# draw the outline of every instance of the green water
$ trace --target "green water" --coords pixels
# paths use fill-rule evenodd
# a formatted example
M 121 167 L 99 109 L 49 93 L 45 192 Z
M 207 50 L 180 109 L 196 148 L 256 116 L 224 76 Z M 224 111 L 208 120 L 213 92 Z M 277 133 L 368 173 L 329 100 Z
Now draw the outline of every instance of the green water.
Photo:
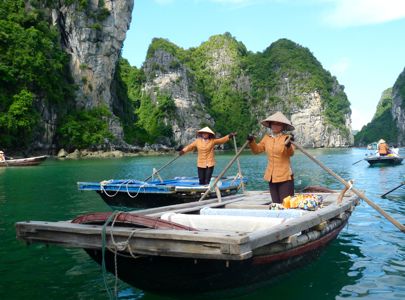
M 157 157 L 140 157 L 116 159 L 67 161 L 49 160 L 39 166 L 31 167 L 0 169 L 0 299 L 108 299 L 101 268 L 87 256 L 83 250 L 33 244 L 28 246 L 15 238 L 15 221 L 40 220 L 54 221 L 70 219 L 80 214 L 97 211 L 109 211 L 110 209 L 95 192 L 78 192 L 76 181 L 99 181 L 107 179 L 144 179 L 150 175 L 153 167 L 158 168 L 174 157 L 169 155 Z M 224 295 L 196 295 L 203 299 L 217 299 L 230 298 L 239 300 L 252 299 L 354 299 L 405 299 L 405 235 L 372 208 L 362 201 L 353 214 L 348 225 L 334 242 L 327 247 L 320 258 L 308 265 L 281 277 L 273 284 L 253 290 L 240 290 Z M 378 196 L 403 182 L 405 165 L 386 167 L 369 167 L 365 161 L 352 166 L 368 152 L 363 149 L 347 149 L 343 150 L 314 150 L 309 152 L 345 179 L 355 179 L 355 187 L 366 191 L 366 195 L 401 223 L 405 223 L 405 187 L 397 190 L 383 200 Z M 333 188 L 342 188 L 338 182 L 302 154 L 298 152 L 293 159 L 296 186 L 299 190 L 307 185 L 321 185 Z M 267 160 L 264 155 L 254 156 L 246 152 L 240 157 L 243 174 L 249 178 L 248 190 L 267 189 L 267 184 L 261 180 Z M 160 173 L 165 178 L 196 175 L 195 155 L 188 154 Z M 175 299 L 141 292 L 118 280 L 119 298 L 148 300 Z M 233 156 L 232 152 L 216 155 L 218 161 L 214 174 L 218 174 Z M 108 273 L 106 280 L 109 287 L 114 288 L 115 278 Z M 226 175 L 234 175 L 238 171 L 235 165 Z M 400 149 L 403 156 L 405 151 Z

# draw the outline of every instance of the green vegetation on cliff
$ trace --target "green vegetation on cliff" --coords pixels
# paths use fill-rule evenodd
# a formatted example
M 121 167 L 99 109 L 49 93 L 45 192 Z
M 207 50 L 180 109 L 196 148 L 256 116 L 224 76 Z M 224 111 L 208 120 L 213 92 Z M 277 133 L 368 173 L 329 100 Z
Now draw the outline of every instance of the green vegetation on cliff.
M 337 83 L 307 49 L 285 39 L 277 41 L 262 53 L 251 53 L 229 33 L 213 36 L 198 47 L 185 50 L 164 39 L 153 39 L 148 51 L 147 59 L 154 59 L 158 51 L 164 51 L 175 57 L 167 67 L 157 61 L 148 69 L 131 67 L 126 59 L 120 59 L 117 66 L 112 93 L 115 97 L 111 113 L 105 106 L 86 111 L 78 111 L 75 107 L 75 86 L 69 70 L 69 57 L 62 48 L 58 28 L 52 24 L 49 7 L 56 7 L 61 3 L 48 0 L 2 0 L 0 4 L 0 147 L 10 149 L 26 148 L 45 132 L 44 120 L 49 121 L 49 114 L 52 114 L 52 121 L 57 120 L 55 141 L 59 147 L 73 148 L 92 147 L 111 139 L 108 122 L 112 113 L 120 118 L 126 141 L 131 144 L 158 143 L 172 143 L 173 133 L 170 127 L 176 117 L 175 105 L 170 91 L 155 90 L 150 96 L 143 89 L 144 85 L 152 80 L 157 72 L 165 73 L 186 66 L 186 73 L 193 85 L 187 87 L 189 91 L 198 93 L 202 98 L 207 111 L 215 120 L 215 131 L 222 135 L 237 130 L 239 142 L 249 133 L 258 130 L 257 111 L 253 112 L 252 107 L 259 108 L 264 101 L 273 105 L 281 104 L 287 114 L 293 105 L 302 106 L 302 93 L 317 91 L 321 94 L 326 119 L 336 128 L 344 128 L 345 116 L 351 109 L 342 89 L 337 88 Z M 94 25 L 108 17 L 103 1 L 99 1 L 96 9 L 90 10 L 88 0 L 66 0 L 64 4 L 76 4 L 76 9 L 84 11 Z M 294 90 L 284 99 L 280 99 L 280 87 L 287 79 Z
M 283 104 L 286 112 L 295 104 L 299 106 L 302 104 L 302 99 L 297 95 L 316 91 L 321 95 L 322 103 L 326 120 L 335 127 L 347 131 L 345 124 L 346 116 L 350 111 L 350 103 L 342 90 L 336 88 L 337 84 L 335 80 L 328 71 L 324 70 L 322 66 L 308 49 L 301 46 L 287 39 L 280 39 L 274 43 L 262 53 L 252 54 L 247 57 L 245 63 L 253 82 L 255 94 L 255 98 L 264 98 L 268 93 L 270 101 L 274 104 Z M 288 99 L 281 99 L 278 95 L 279 88 L 283 84 L 287 84 L 288 94 Z
M 364 126 L 354 137 L 354 144 L 357 146 L 364 146 L 370 143 L 375 142 L 382 138 L 389 143 L 396 143 L 398 135 L 398 130 L 391 113 L 392 103 L 392 87 L 384 91 L 379 102 L 377 106 L 376 111 L 371 122 Z
M 98 145 L 107 143 L 107 139 L 113 140 L 112 134 L 108 131 L 108 125 L 107 121 L 111 114 L 108 108 L 100 106 L 100 107 L 89 110 L 81 110 L 75 111 L 66 116 L 62 119 L 58 129 L 60 139 L 59 143 L 69 150 L 91 148 L 96 148 Z
M 241 43 L 236 41 L 228 32 L 223 35 L 216 35 L 211 37 L 208 41 L 203 43 L 200 47 L 190 50 L 191 59 L 189 65 L 193 70 L 197 82 L 198 90 L 204 97 L 209 111 L 215 120 L 215 130 L 223 136 L 231 131 L 237 131 L 239 135 L 238 140 L 244 139 L 248 133 L 250 133 L 255 123 L 249 111 L 249 95 L 243 91 L 239 90 L 235 88 L 238 84 L 237 80 L 242 71 L 241 66 L 241 57 L 244 57 L 247 53 L 246 47 Z M 219 61 L 214 60 L 217 55 L 224 57 L 224 63 L 219 65 L 213 65 Z M 219 74 L 227 74 L 224 76 Z
M 405 69 L 404 69 L 399 76 L 396 81 L 394 85 L 394 86 L 397 90 L 402 100 L 401 106 L 404 108 L 405 106 Z
M 25 2 L 21 0 L 2 0 L 0 4 L 0 128 L 0 145 L 4 148 L 23 148 L 33 141 L 34 132 L 38 130 L 39 113 L 36 105 L 40 98 L 49 103 L 59 103 L 72 97 L 73 88 L 67 67 L 68 58 L 59 45 L 58 38 L 58 33 L 55 28 L 49 26 L 41 10 L 33 9 L 29 11 L 25 11 Z
M 206 106 L 215 120 L 215 130 L 223 135 L 232 130 L 238 131 L 242 137 L 251 132 L 257 130 L 257 122 L 251 112 L 251 106 L 258 106 L 267 99 L 270 106 L 280 107 L 288 114 L 293 107 L 301 107 L 303 103 L 303 94 L 317 91 L 321 96 L 325 119 L 334 127 L 340 129 L 343 134 L 349 134 L 346 124 L 346 118 L 350 111 L 350 104 L 342 88 L 328 71 L 324 70 L 321 65 L 308 49 L 286 39 L 282 39 L 274 43 L 262 53 L 250 53 L 242 43 L 238 42 L 229 32 L 221 35 L 215 35 L 198 47 L 185 50 L 164 39 L 154 39 L 148 51 L 147 59 L 152 59 L 158 50 L 169 53 L 189 68 L 194 79 L 196 91 L 204 97 Z M 242 78 L 249 78 L 251 86 L 240 88 Z M 280 93 L 280 89 L 284 84 L 288 89 L 284 94 Z M 153 68 L 159 70 L 165 66 L 158 65 Z

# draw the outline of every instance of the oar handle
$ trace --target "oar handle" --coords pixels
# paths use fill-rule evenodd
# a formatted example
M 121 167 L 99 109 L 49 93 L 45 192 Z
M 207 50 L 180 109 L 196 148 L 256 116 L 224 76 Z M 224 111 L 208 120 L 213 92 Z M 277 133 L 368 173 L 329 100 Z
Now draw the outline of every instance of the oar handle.
M 393 218 L 380 207 L 369 199 L 362 193 L 354 188 L 352 188 L 350 184 L 341 177 L 335 173 L 330 169 L 323 164 L 310 154 L 304 149 L 301 146 L 294 142 L 290 142 L 293 144 L 304 154 L 309 158 L 334 177 L 344 185 L 349 188 L 358 196 L 364 200 L 368 204 L 376 210 L 400 230 L 400 231 L 405 233 L 405 226 Z
M 399 188 L 405 184 L 405 182 L 402 182 L 400 185 L 392 189 L 380 196 L 381 197 L 383 198 L 388 194 Z
M 177 155 L 177 156 L 168 162 L 163 166 L 161 167 L 157 170 L 152 173 L 152 175 L 151 175 L 145 179 L 144 180 L 144 181 L 148 181 L 151 177 L 152 178 L 154 174 L 159 172 L 160 171 L 164 168 L 171 164 L 172 163 L 180 157 L 182 155 Z
M 234 162 L 240 155 L 246 146 L 248 145 L 249 141 L 246 141 L 241 147 L 234 157 L 231 160 L 227 165 L 216 178 L 213 183 L 211 187 L 215 187 L 218 182 Z M 198 201 L 201 201 L 207 196 L 210 191 L 210 188 L 208 188 Z
M 351 165 L 354 165 L 364 160 L 365 159 L 360 159 L 362 160 L 357 161 Z

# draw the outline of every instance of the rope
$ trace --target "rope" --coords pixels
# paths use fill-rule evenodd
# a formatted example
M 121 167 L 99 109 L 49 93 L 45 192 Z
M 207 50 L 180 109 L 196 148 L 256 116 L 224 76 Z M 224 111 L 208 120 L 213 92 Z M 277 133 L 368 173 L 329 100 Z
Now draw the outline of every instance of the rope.
M 107 185 L 112 182 L 109 180 L 107 181 L 101 181 L 100 184 L 100 188 L 101 192 L 111 198 L 115 197 L 121 190 L 123 185 L 125 184 L 126 190 L 126 192 L 131 199 L 132 197 L 132 199 L 137 197 L 141 190 L 142 189 L 145 193 L 145 186 L 148 184 L 145 182 L 140 186 L 139 187 L 135 195 L 132 195 L 129 190 L 129 185 L 133 183 L 135 181 L 129 180 L 125 180 L 120 183 L 117 190 L 116 190 L 114 194 L 109 194 L 105 188 L 105 185 Z
M 349 180 L 348 182 L 349 186 L 348 191 L 350 191 L 351 190 L 353 186 L 354 180 Z
M 113 233 L 113 229 L 116 221 L 118 217 L 122 211 L 114 211 L 109 217 L 103 225 L 102 230 L 102 265 L 103 279 L 105 287 L 110 299 L 117 299 L 118 291 L 118 268 L 117 257 L 120 251 L 124 251 L 128 248 L 129 252 L 133 258 L 139 258 L 134 255 L 130 246 L 129 241 L 132 237 L 136 230 L 135 228 L 130 234 L 126 241 L 120 243 L 115 241 Z M 106 276 L 107 272 L 105 261 L 105 250 L 106 248 L 110 251 L 114 253 L 114 271 L 115 279 L 114 288 L 114 292 L 112 292 L 108 284 Z M 110 235 L 112 247 L 107 247 L 106 234 L 106 227 L 111 221 Z
M 109 299 L 117 299 L 117 293 L 116 289 L 114 295 L 113 293 L 108 285 L 107 279 L 106 277 L 107 271 L 105 261 L 105 251 L 107 242 L 106 241 L 106 228 L 107 226 L 116 215 L 118 215 L 118 212 L 114 211 L 109 217 L 103 225 L 102 228 L 102 267 L 103 279 L 105 287 L 109 297 Z

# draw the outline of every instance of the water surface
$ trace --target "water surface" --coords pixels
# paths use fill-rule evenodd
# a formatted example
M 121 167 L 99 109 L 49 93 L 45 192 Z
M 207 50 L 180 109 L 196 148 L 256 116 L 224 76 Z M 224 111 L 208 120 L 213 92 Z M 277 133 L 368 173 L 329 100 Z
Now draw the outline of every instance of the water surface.
M 60 161 L 51 159 L 36 167 L 0 168 L 0 299 L 108 299 L 104 279 L 112 290 L 115 285 L 115 278 L 110 274 L 103 274 L 99 265 L 92 261 L 83 250 L 33 244 L 28 246 L 15 238 L 15 222 L 30 220 L 54 221 L 71 219 L 80 214 L 98 211 L 109 211 L 110 209 L 95 192 L 81 192 L 77 190 L 76 181 L 100 181 L 108 179 L 146 179 L 151 173 L 153 168 L 159 168 L 175 156 L 168 155 L 156 157 L 138 157 L 114 159 L 97 159 Z M 196 295 L 204 299 L 217 299 L 230 298 L 240 300 L 255 299 L 299 299 L 303 297 L 313 299 L 405 299 L 405 235 L 362 200 L 346 226 L 335 241 L 327 247 L 320 258 L 305 266 L 277 279 L 273 284 L 253 290 L 243 290 L 225 295 L 212 296 Z M 383 199 L 379 196 L 404 181 L 405 165 L 380 167 L 369 167 L 367 162 L 353 163 L 363 158 L 368 151 L 364 149 L 317 149 L 309 152 L 346 180 L 354 179 L 356 188 L 364 191 L 368 197 L 401 223 L 405 224 L 405 187 L 396 190 Z M 307 185 L 321 185 L 340 190 L 341 184 L 301 153 L 297 152 L 293 159 L 296 189 L 301 189 Z M 248 190 L 268 189 L 262 178 L 267 161 L 264 155 L 255 156 L 246 151 L 240 159 L 243 174 L 249 178 Z M 167 178 L 178 176 L 196 176 L 195 154 L 187 154 L 162 171 L 160 176 Z M 120 299 L 162 300 L 180 298 L 144 293 L 118 280 L 117 285 Z M 227 164 L 234 153 L 217 153 L 217 163 L 214 174 L 218 174 Z M 236 175 L 237 169 L 236 164 L 225 175 Z M 401 149 L 400 154 L 405 155 L 405 149 Z

